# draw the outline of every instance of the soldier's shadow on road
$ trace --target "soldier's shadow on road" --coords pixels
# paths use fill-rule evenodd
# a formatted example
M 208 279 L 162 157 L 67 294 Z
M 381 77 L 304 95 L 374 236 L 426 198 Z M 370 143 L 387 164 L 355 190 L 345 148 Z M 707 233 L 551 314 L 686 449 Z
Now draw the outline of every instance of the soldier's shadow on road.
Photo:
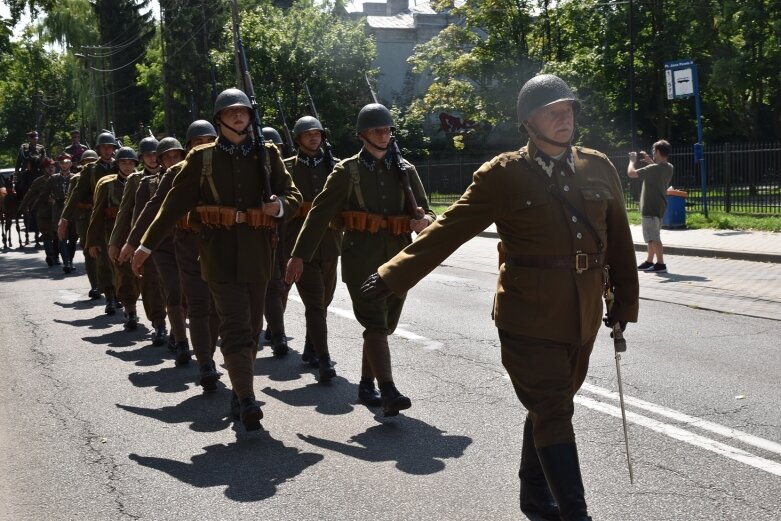
M 358 390 L 358 386 L 341 377 L 338 377 L 324 384 L 314 382 L 299 388 L 288 390 L 279 390 L 268 387 L 262 390 L 267 395 L 291 406 L 314 406 L 316 412 L 328 415 L 337 415 L 348 414 L 354 410 L 354 405 Z
M 68 325 L 79 328 L 98 330 L 108 329 L 119 324 L 116 317 L 103 314 L 91 318 L 71 320 L 54 319 L 53 322 L 61 324 Z
M 95 308 L 102 307 L 105 303 L 103 299 L 89 299 L 84 300 L 80 300 L 72 302 L 54 302 L 54 304 L 63 308 L 70 309 L 74 309 L 78 310 Z
M 162 364 L 170 360 L 172 364 L 173 357 L 172 353 L 164 346 L 153 346 L 151 342 L 130 351 L 126 350 L 117 351 L 110 349 L 106 351 L 106 354 L 126 362 L 135 362 L 135 366 L 143 367 L 154 366 Z
M 396 461 L 396 469 L 409 474 L 422 475 L 431 474 L 441 471 L 445 468 L 444 459 L 460 458 L 473 440 L 469 437 L 457 435 L 448 435 L 443 431 L 418 419 L 400 415 L 394 421 L 372 426 L 362 433 L 351 437 L 347 443 L 299 434 L 299 438 L 306 442 L 321 448 L 337 452 L 358 459 L 371 462 Z
M 302 375 L 311 372 L 312 368 L 302 362 L 299 353 L 291 349 L 285 356 L 273 356 L 271 348 L 265 348 L 258 353 L 255 365 L 255 374 L 261 376 L 267 376 L 270 380 L 279 382 L 292 381 L 301 379 Z
M 117 348 L 129 347 L 137 345 L 143 338 L 148 336 L 149 330 L 143 326 L 139 326 L 135 331 L 126 331 L 122 329 L 110 333 L 106 333 L 102 335 L 82 337 L 84 341 L 97 345 L 106 345 L 110 347 Z
M 669 273 L 659 273 L 655 274 L 655 276 L 666 280 L 662 280 L 661 283 L 688 282 L 708 282 L 712 279 L 703 276 L 687 275 L 677 274 L 667 272 Z
M 228 427 L 231 423 L 229 417 L 231 393 L 222 385 L 219 390 L 191 397 L 173 406 L 167 406 L 157 409 L 118 404 L 115 405 L 122 410 L 171 424 L 190 423 L 190 429 L 197 432 L 218 432 Z
M 63 278 L 66 276 L 58 265 L 48 267 L 45 263 L 43 253 L 35 250 L 26 249 L 24 250 L 13 250 L 17 254 L 21 253 L 27 255 L 23 258 L 15 257 L 3 256 L 3 269 L 2 282 L 13 282 L 21 280 Z M 40 264 L 36 263 L 32 265 L 30 254 L 40 255 Z
M 193 383 L 197 377 L 197 364 L 192 364 L 182 367 L 175 367 L 172 360 L 170 366 L 162 368 L 158 370 L 142 372 L 134 372 L 129 374 L 128 378 L 135 387 L 155 387 L 156 392 L 167 393 L 174 393 L 188 390 L 188 384 Z
M 303 452 L 294 447 L 287 447 L 280 441 L 274 439 L 265 431 L 238 434 L 239 441 L 228 444 L 218 444 L 204 447 L 205 452 L 191 457 L 191 463 L 162 458 L 130 454 L 129 458 L 140 465 L 164 472 L 177 479 L 192 486 L 201 488 L 225 486 L 225 494 L 228 499 L 239 502 L 253 502 L 265 500 L 275 495 L 279 486 L 289 479 L 293 479 L 309 467 L 318 463 L 325 457 L 319 454 Z

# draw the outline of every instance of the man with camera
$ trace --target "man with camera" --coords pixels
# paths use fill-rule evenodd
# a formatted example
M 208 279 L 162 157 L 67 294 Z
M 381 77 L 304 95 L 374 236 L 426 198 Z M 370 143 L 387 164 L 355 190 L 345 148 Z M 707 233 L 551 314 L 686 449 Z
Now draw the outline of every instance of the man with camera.
M 647 259 L 638 266 L 638 270 L 647 272 L 666 273 L 667 269 L 663 256 L 663 245 L 660 238 L 661 220 L 667 207 L 666 190 L 670 183 L 673 175 L 673 166 L 667 161 L 671 151 L 671 145 L 665 140 L 660 140 L 653 144 L 653 156 L 649 157 L 643 150 L 639 153 L 640 161 L 646 165 L 638 169 L 634 166 L 638 158 L 638 153 L 630 151 L 630 158 L 627 173 L 630 178 L 642 180 L 640 207 L 642 219 L 642 228 L 644 240 L 647 244 Z

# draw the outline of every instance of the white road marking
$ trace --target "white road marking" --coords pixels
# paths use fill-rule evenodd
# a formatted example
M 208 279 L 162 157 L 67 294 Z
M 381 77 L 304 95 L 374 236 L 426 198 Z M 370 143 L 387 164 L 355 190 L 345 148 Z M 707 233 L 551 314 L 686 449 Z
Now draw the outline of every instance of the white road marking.
M 775 475 L 781 476 L 781 463 L 756 456 L 745 451 L 671 425 L 641 415 L 627 410 L 626 415 L 627 421 L 647 428 L 672 438 L 704 449 Z M 578 395 L 574 397 L 576 403 L 617 418 L 621 418 L 621 408 L 587 397 Z
M 781 455 L 781 444 L 768 440 L 731 428 L 658 405 L 640 399 L 624 396 L 625 403 L 680 422 L 689 424 L 695 427 L 712 432 L 724 437 L 734 439 L 753 446 Z M 620 399 L 618 393 L 587 383 L 583 383 L 582 390 L 618 401 Z
M 781 463 L 766 459 L 706 437 L 666 423 L 627 410 L 627 421 L 644 427 L 677 440 L 695 446 L 775 475 L 781 476 Z M 671 419 L 739 441 L 781 455 L 781 444 L 746 433 L 642 400 L 625 396 L 625 403 Z M 614 417 L 621 418 L 621 408 L 578 394 L 574 399 L 576 403 Z M 424 349 L 440 349 L 442 344 L 402 328 L 398 328 L 394 334 L 422 345 Z M 618 393 L 584 382 L 582 390 L 610 399 L 619 400 Z M 327 310 L 338 316 L 352 320 L 356 320 L 352 311 L 332 306 Z M 290 295 L 290 299 L 302 303 L 301 299 L 296 295 Z M 510 380 L 509 375 L 505 374 L 503 378 Z

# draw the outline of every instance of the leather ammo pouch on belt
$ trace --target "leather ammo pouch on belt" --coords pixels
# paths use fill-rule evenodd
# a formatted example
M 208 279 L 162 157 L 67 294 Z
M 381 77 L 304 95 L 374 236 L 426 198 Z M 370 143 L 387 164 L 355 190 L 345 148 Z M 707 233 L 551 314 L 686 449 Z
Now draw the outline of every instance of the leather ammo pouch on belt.
M 251 228 L 260 228 L 269 229 L 274 228 L 276 223 L 273 217 L 264 213 L 261 208 L 249 208 L 247 211 L 247 222 Z
M 297 217 L 300 217 L 305 218 L 311 209 L 312 207 L 312 202 L 305 202 L 307 201 L 303 202 L 299 209 L 297 213 Z
M 105 218 L 111 220 L 116 219 L 119 209 L 119 207 L 108 207 L 103 210 Z
M 385 229 L 394 236 L 405 234 L 411 232 L 410 223 L 410 217 L 406 215 L 389 216 L 386 218 L 379 214 L 375 214 L 363 211 L 343 211 L 341 215 L 344 221 L 345 229 L 349 231 L 366 231 L 370 233 L 376 233 L 381 229 Z
M 220 215 L 220 206 L 216 205 L 201 205 L 196 207 L 196 211 L 202 223 L 203 224 L 210 227 L 217 227 L 221 226 Z
M 186 214 L 177 222 L 176 227 L 184 231 L 194 231 L 188 220 L 189 216 L 189 212 Z

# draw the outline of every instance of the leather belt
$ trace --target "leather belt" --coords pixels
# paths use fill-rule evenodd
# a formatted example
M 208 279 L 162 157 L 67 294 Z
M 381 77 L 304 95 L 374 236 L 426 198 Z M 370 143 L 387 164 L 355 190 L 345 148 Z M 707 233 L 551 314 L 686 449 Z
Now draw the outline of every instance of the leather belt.
M 596 254 L 578 253 L 572 255 L 562 256 L 534 255 L 507 257 L 505 261 L 506 266 L 519 267 L 526 267 L 548 269 L 571 269 L 581 273 L 589 269 L 602 268 L 604 264 L 605 257 L 603 253 Z
M 245 211 L 236 211 L 236 215 L 235 220 L 236 223 L 247 223 L 247 212 Z

